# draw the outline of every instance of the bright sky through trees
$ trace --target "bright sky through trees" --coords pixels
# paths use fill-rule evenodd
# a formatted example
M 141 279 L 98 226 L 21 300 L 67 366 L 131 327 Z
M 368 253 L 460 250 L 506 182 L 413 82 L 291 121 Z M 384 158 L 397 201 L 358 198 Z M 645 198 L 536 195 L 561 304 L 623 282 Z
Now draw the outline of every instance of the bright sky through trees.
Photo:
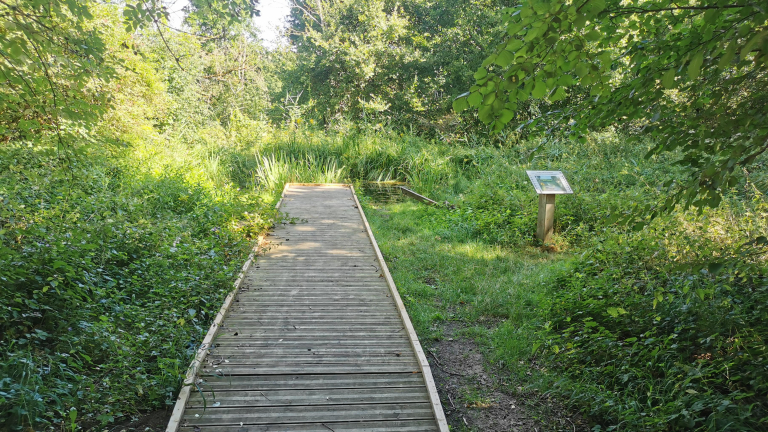
M 260 15 L 253 20 L 261 31 L 261 35 L 267 47 L 273 47 L 278 44 L 281 30 L 285 28 L 285 20 L 290 12 L 290 0 L 261 0 L 259 5 Z M 171 14 L 170 25 L 175 28 L 181 28 L 184 17 L 183 8 L 189 4 L 188 0 L 168 0 L 166 4 Z

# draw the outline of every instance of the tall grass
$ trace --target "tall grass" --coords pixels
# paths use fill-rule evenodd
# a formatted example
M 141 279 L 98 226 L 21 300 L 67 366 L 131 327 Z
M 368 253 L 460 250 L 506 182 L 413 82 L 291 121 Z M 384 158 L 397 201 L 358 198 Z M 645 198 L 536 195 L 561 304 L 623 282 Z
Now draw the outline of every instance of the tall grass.
M 300 155 L 281 153 L 257 157 L 260 162 L 255 169 L 254 182 L 257 188 L 269 190 L 277 190 L 287 182 L 306 183 L 333 183 L 340 182 L 347 178 L 346 167 L 337 167 L 338 161 L 331 158 L 325 159 L 312 153 Z

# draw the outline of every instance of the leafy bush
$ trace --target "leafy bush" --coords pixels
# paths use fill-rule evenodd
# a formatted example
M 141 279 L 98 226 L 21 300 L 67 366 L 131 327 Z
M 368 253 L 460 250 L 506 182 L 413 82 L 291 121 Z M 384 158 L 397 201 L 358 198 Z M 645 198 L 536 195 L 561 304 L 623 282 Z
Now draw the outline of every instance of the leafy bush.
M 542 326 L 536 347 L 542 347 L 551 364 L 566 377 L 551 391 L 565 396 L 598 422 L 598 430 L 761 430 L 768 420 L 768 374 L 768 359 L 764 339 L 768 331 L 768 273 L 764 265 L 766 249 L 745 245 L 739 229 L 729 225 L 735 212 L 727 206 L 699 217 L 684 215 L 653 225 L 654 229 L 632 234 L 611 234 L 604 236 L 555 278 L 545 308 L 546 323 Z M 760 223 L 766 215 L 766 205 L 758 200 L 757 204 L 738 210 L 742 217 L 740 227 L 752 226 L 750 235 L 765 234 L 765 225 Z
M 270 214 L 253 195 L 225 185 L 213 189 L 189 167 L 184 171 L 164 158 L 147 158 L 140 146 L 121 151 L 82 149 L 65 160 L 50 148 L 5 147 L 0 154 L 0 279 L 4 288 L 0 292 L 0 330 L 5 348 L 0 356 L 0 423 L 9 429 L 78 420 L 102 424 L 141 408 L 161 407 L 174 401 L 181 376 L 227 292 L 250 248 L 246 233 L 257 233 L 268 227 Z M 262 215 L 256 220 L 243 215 L 245 209 Z

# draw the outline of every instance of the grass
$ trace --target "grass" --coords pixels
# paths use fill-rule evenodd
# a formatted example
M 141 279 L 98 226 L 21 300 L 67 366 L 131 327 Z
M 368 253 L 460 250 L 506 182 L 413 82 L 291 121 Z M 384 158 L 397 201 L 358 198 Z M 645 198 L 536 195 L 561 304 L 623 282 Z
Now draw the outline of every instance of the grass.
M 541 251 L 538 247 L 526 246 L 516 250 L 469 239 L 466 230 L 436 221 L 435 214 L 447 210 L 430 208 L 411 202 L 383 205 L 364 200 L 369 221 L 420 337 L 428 339 L 440 339 L 441 322 L 454 320 L 477 325 L 483 346 L 496 346 L 495 329 L 501 322 L 510 327 L 519 329 L 512 338 L 504 338 L 505 351 L 514 351 L 521 355 L 530 353 L 530 343 L 534 338 L 533 327 L 526 324 L 539 315 L 535 310 L 547 292 L 544 286 L 548 274 L 563 266 L 570 258 L 569 254 L 552 254 Z

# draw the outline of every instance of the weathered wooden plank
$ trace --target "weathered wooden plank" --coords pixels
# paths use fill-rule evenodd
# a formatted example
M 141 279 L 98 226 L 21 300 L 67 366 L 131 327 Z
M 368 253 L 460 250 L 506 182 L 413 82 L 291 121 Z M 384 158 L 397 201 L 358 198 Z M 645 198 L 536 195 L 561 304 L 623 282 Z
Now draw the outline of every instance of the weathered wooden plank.
M 356 281 L 362 281 L 368 283 L 372 281 L 377 282 L 376 278 L 381 278 L 381 274 L 379 270 L 372 265 L 365 268 L 339 269 L 335 270 L 327 270 L 326 272 L 309 275 L 305 278 L 300 278 L 295 274 L 288 274 L 289 271 L 295 271 L 308 272 L 307 269 L 293 267 L 289 270 L 272 271 L 256 274 L 249 278 L 247 282 L 256 281 L 266 281 L 272 283 L 286 281 L 291 281 L 292 286 L 296 284 L 300 285 L 304 281 L 309 281 L 311 282 L 315 280 L 332 282 L 335 281 L 345 281 L 349 280 Z M 386 286 L 385 281 L 379 281 L 383 282 L 382 286 Z
M 336 306 L 336 310 L 341 311 L 349 307 L 364 306 L 391 305 L 391 300 L 386 294 L 379 292 L 367 292 L 367 297 L 354 294 L 331 296 L 325 298 L 311 295 L 301 295 L 297 293 L 293 295 L 289 292 L 285 292 L 285 296 L 279 296 L 272 293 L 264 293 L 260 291 L 256 291 L 246 296 L 242 296 L 237 306 L 249 306 L 257 304 L 263 307 L 267 307 L 281 305 L 294 305 L 300 308 L 312 306 Z
M 413 420 L 409 421 L 387 421 L 339 423 L 332 422 L 270 425 L 248 425 L 220 426 L 184 427 L 179 430 L 186 432 L 327 432 L 331 431 L 336 432 L 432 432 L 438 430 L 433 420 Z
M 265 314 L 270 313 L 298 313 L 300 310 L 306 313 L 319 312 L 336 315 L 340 317 L 344 317 L 346 313 L 385 313 L 390 311 L 395 308 L 385 305 L 354 306 L 350 305 L 345 307 L 346 310 L 330 305 L 296 305 L 292 307 L 288 305 L 263 307 L 256 304 L 251 306 L 243 303 L 238 303 L 236 311 L 260 311 Z
M 353 282 L 307 281 L 290 285 L 289 281 L 264 285 L 258 285 L 250 283 L 242 287 L 240 291 L 243 295 L 248 295 L 248 293 L 257 293 L 266 290 L 281 290 L 286 291 L 296 289 L 333 289 L 352 290 L 356 288 L 363 289 L 381 289 L 386 288 L 386 284 L 378 281 L 366 281 Z
M 341 315 L 319 316 L 308 316 L 304 314 L 284 315 L 278 315 L 274 319 L 268 320 L 261 319 L 255 315 L 233 312 L 226 321 L 229 326 L 245 324 L 258 325 L 272 324 L 277 325 L 331 325 L 341 323 L 348 325 L 365 324 L 375 324 L 402 323 L 399 320 L 385 314 L 380 314 L 372 316 L 366 315 L 360 315 L 343 319 Z
M 349 348 L 356 347 L 364 348 L 369 347 L 378 347 L 392 349 L 407 349 L 408 343 L 408 339 L 372 340 L 317 340 L 311 338 L 302 340 L 280 340 L 282 339 L 256 341 L 252 339 L 248 341 L 215 341 L 216 347 L 237 347 L 241 348 L 276 347 L 313 349 L 319 349 L 339 347 L 345 347 Z
M 308 362 L 316 364 L 337 363 L 358 363 L 362 362 L 379 363 L 408 363 L 413 361 L 415 357 L 409 354 L 403 355 L 397 355 L 392 353 L 382 354 L 362 354 L 358 353 L 338 354 L 318 354 L 315 352 L 295 352 L 295 351 L 287 354 L 266 354 L 262 353 L 250 354 L 237 354 L 217 352 L 215 358 L 211 359 L 209 365 L 229 365 L 280 363 L 291 364 Z
M 340 267 L 352 268 L 359 267 L 368 267 L 372 265 L 378 266 L 378 263 L 373 259 L 367 259 L 361 260 L 342 258 L 336 257 L 328 260 L 310 259 L 286 259 L 280 262 L 272 261 L 262 261 L 258 266 L 254 266 L 257 272 L 261 269 L 272 269 L 280 271 L 290 271 L 291 269 L 300 270 L 311 270 L 316 268 L 329 269 Z
M 363 287 L 386 287 L 385 282 L 379 280 L 380 278 L 375 275 L 358 277 L 354 279 L 344 279 L 331 277 L 323 278 L 319 277 L 312 279 L 303 281 L 297 278 L 280 278 L 264 279 L 260 280 L 256 279 L 250 279 L 247 285 L 241 290 L 246 291 L 256 288 L 258 290 L 259 285 L 266 288 L 282 287 L 291 288 L 298 288 L 318 286 L 325 287 L 354 287 L 358 286 Z
M 283 298 L 288 297 L 298 299 L 322 298 L 322 293 L 334 297 L 356 296 L 362 298 L 366 296 L 382 296 L 386 297 L 389 293 L 385 286 L 357 287 L 339 287 L 317 286 L 311 286 L 307 287 L 251 287 L 239 297 L 236 303 L 241 303 L 244 301 L 254 301 L 274 297 Z
M 266 375 L 244 376 L 233 379 L 232 377 L 212 376 L 203 377 L 198 384 L 203 390 L 210 389 L 218 392 L 223 391 L 255 390 L 305 389 L 376 388 L 403 387 L 414 387 L 423 386 L 424 381 L 420 373 L 404 373 L 388 374 L 382 373 L 362 374 L 326 375 L 296 374 L 292 375 Z
M 213 375 L 217 374 L 223 376 L 250 375 L 280 375 L 301 373 L 312 374 L 340 374 L 363 373 L 405 373 L 418 371 L 419 367 L 417 361 L 412 364 L 394 364 L 390 363 L 372 364 L 298 364 L 294 365 L 286 364 L 258 365 L 228 365 L 217 368 L 204 368 L 200 371 L 200 375 Z
M 232 309 L 231 313 L 233 317 L 238 318 L 246 317 L 258 320 L 262 320 L 266 318 L 276 319 L 283 318 L 300 318 L 304 317 L 309 318 L 340 320 L 347 318 L 352 319 L 360 318 L 379 319 L 386 319 L 390 315 L 387 311 L 382 312 L 362 311 L 352 310 L 343 312 L 337 311 L 334 314 L 326 310 L 314 309 L 306 309 L 285 311 L 281 310 L 263 310 L 256 308 L 242 308 L 238 307 Z
M 214 339 L 215 343 L 222 344 L 227 342 L 249 344 L 265 342 L 266 343 L 298 343 L 306 341 L 312 341 L 320 343 L 350 343 L 354 342 L 362 344 L 374 344 L 384 342 L 395 342 L 403 340 L 407 334 L 399 329 L 388 334 L 377 334 L 361 332 L 347 333 L 338 333 L 334 332 L 310 334 L 302 333 L 297 334 L 286 332 L 278 334 L 260 334 L 238 333 L 238 335 L 221 335 Z
M 206 364 L 220 364 L 224 362 L 233 362 L 239 359 L 250 359 L 254 361 L 260 361 L 264 359 L 284 359 L 288 360 L 295 359 L 299 360 L 312 359 L 336 359 L 340 361 L 345 361 L 351 359 L 357 359 L 363 361 L 368 359 L 389 360 L 399 360 L 413 357 L 409 351 L 403 351 L 377 348 L 376 350 L 351 349 L 346 351 L 316 350 L 304 350 L 298 349 L 277 351 L 279 350 L 260 350 L 252 352 L 245 352 L 228 347 L 216 350 L 210 350 L 210 358 L 206 359 Z
M 362 307 L 369 308 L 384 308 L 389 309 L 390 304 L 385 296 L 381 295 L 382 299 L 339 299 L 335 302 L 319 301 L 313 298 L 291 297 L 279 300 L 273 297 L 263 298 L 256 297 L 246 300 L 241 300 L 237 306 L 246 307 L 256 306 L 264 308 L 277 308 L 281 307 L 294 308 L 311 308 L 325 307 L 337 311 L 350 308 L 358 308 Z
M 187 407 L 202 408 L 211 408 L 214 403 L 219 402 L 217 406 L 222 408 L 264 406 L 334 405 L 345 404 L 400 403 L 429 403 L 429 397 L 425 387 L 391 387 L 393 388 L 335 389 L 311 390 L 255 390 L 231 392 L 225 392 L 205 391 L 196 393 L 190 396 Z
M 401 185 L 400 188 L 404 194 L 412 198 L 422 202 L 428 205 L 438 205 L 437 202 L 417 193 Z
M 347 421 L 395 420 L 426 419 L 432 418 L 432 410 L 429 403 L 410 403 L 408 404 L 376 404 L 356 405 L 308 406 L 258 407 L 232 408 L 213 408 L 205 410 L 201 408 L 191 408 L 187 410 L 188 414 L 185 419 L 190 426 L 199 425 L 237 425 L 241 422 L 245 424 L 271 424 L 308 422 L 317 423 Z
M 250 355 L 256 358 L 261 355 L 279 354 L 292 355 L 302 355 L 306 353 L 330 354 L 343 353 L 362 356 L 368 354 L 393 354 L 400 353 L 404 356 L 411 355 L 408 349 L 408 344 L 403 343 L 398 345 L 389 344 L 389 345 L 362 346 L 348 345 L 323 345 L 315 344 L 309 347 L 290 345 L 260 346 L 234 345 L 230 344 L 218 345 L 210 349 L 211 355 L 220 358 L 226 355 L 232 355 L 241 353 L 244 355 Z
M 356 326 L 335 326 L 330 322 L 326 325 L 319 325 L 312 323 L 303 325 L 287 323 L 282 325 L 274 326 L 274 329 L 267 329 L 267 331 L 288 332 L 298 332 L 314 334 L 316 332 L 324 332 L 328 333 L 337 332 L 365 332 L 392 333 L 399 332 L 402 328 L 402 324 L 394 322 L 390 322 L 383 325 L 371 322 L 363 323 Z M 238 332 L 238 334 L 263 334 L 264 328 L 249 326 L 250 322 L 241 324 L 235 323 L 231 323 L 221 331 L 225 333 L 233 334 L 233 332 Z
M 342 318 L 345 313 L 362 313 L 385 312 L 390 311 L 395 308 L 388 305 L 352 306 L 346 307 L 346 311 L 332 305 L 296 305 L 295 307 L 285 306 L 274 306 L 267 308 L 261 308 L 256 305 L 252 306 L 245 305 L 241 301 L 235 310 L 240 311 L 257 308 L 265 312 L 277 313 L 290 312 L 294 313 L 299 311 L 303 311 L 307 313 L 325 311 L 322 313 L 335 313 Z
M 346 321 L 336 322 L 330 322 L 319 324 L 310 321 L 308 324 L 293 324 L 289 323 L 279 324 L 272 322 L 254 327 L 251 325 L 252 321 L 245 324 L 238 325 L 228 320 L 226 325 L 221 326 L 222 332 L 226 332 L 231 329 L 237 331 L 246 328 L 247 332 L 252 334 L 264 332 L 279 331 L 285 330 L 294 331 L 307 331 L 322 330 L 326 332 L 345 331 L 376 331 L 389 332 L 402 329 L 402 324 L 393 321 L 382 325 L 376 322 L 371 322 L 353 325 L 348 324 Z

